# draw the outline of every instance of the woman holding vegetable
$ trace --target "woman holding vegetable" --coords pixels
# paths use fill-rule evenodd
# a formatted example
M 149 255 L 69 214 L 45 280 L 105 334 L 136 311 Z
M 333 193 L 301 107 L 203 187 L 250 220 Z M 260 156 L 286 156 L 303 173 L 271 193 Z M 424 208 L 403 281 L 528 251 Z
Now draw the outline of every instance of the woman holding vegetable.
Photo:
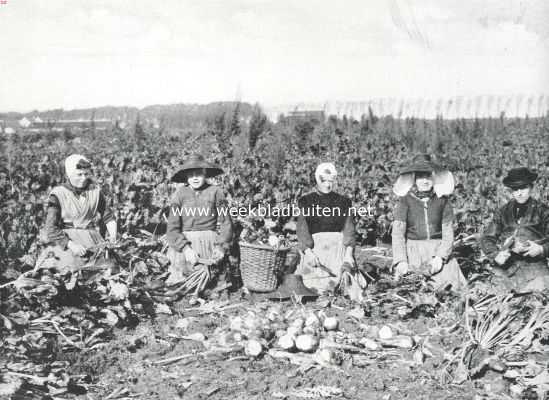
M 207 179 L 223 173 L 221 168 L 204 160 L 201 155 L 191 155 L 180 169 L 172 178 L 173 182 L 185 183 L 188 185 L 179 187 L 170 202 L 170 207 L 167 225 L 167 237 L 169 246 L 168 255 L 170 262 L 168 284 L 175 284 L 182 281 L 192 271 L 192 267 L 199 263 L 199 258 L 209 259 L 215 262 L 221 261 L 229 251 L 233 237 L 233 227 L 224 193 L 220 187 L 208 183 Z M 219 232 L 216 230 L 219 224 Z
M 351 208 L 352 204 L 349 198 L 333 192 L 337 175 L 336 167 L 331 163 L 321 163 L 315 170 L 316 190 L 299 198 L 298 205 L 300 212 L 297 221 L 297 235 L 300 249 L 304 254 L 295 274 L 302 275 L 304 284 L 309 288 L 322 292 L 332 291 L 340 281 L 343 263 L 347 262 L 351 267 L 355 265 L 353 253 L 355 244 L 355 228 Z
M 466 286 L 466 281 L 456 260 L 450 257 L 454 241 L 453 224 L 454 218 L 453 209 L 448 197 L 453 192 L 454 186 L 454 180 L 451 172 L 441 169 L 432 162 L 430 155 L 423 154 L 415 157 L 412 162 L 402 170 L 393 188 L 394 193 L 399 197 L 394 213 L 392 232 L 393 266 L 397 278 L 411 270 L 429 276 L 434 289 L 442 289 L 451 285 L 452 290 L 458 290 Z
M 111 242 L 116 241 L 117 233 L 117 225 L 112 212 L 107 205 L 106 199 L 99 189 L 91 180 L 91 163 L 82 155 L 74 154 L 66 158 L 64 165 L 67 180 L 64 184 L 54 187 L 50 193 L 48 201 L 45 226 L 41 233 L 42 242 L 51 245 L 45 249 L 43 255 L 53 252 L 57 260 L 57 267 L 63 270 L 73 270 L 85 264 L 90 251 L 104 240 L 99 230 L 105 226 Z M 41 261 L 45 258 L 40 256 L 38 265 Z
M 538 175 L 526 167 L 511 169 L 503 180 L 503 184 L 509 189 L 512 199 L 495 213 L 492 220 L 484 231 L 480 241 L 483 252 L 496 264 L 495 272 L 498 280 L 496 284 L 506 289 L 513 289 L 519 291 L 542 290 L 549 288 L 549 270 L 546 258 L 549 257 L 549 207 L 531 197 L 534 183 Z

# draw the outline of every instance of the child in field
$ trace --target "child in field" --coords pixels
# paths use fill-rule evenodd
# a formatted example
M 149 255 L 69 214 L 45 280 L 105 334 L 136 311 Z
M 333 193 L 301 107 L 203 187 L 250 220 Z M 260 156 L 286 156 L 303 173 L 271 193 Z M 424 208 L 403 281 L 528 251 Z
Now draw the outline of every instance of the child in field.
M 223 173 L 221 168 L 204 160 L 201 155 L 194 155 L 189 157 L 179 171 L 172 177 L 172 181 L 188 183 L 188 186 L 181 186 L 172 197 L 170 207 L 167 226 L 167 237 L 169 245 L 168 256 L 170 262 L 168 284 L 175 284 L 183 280 L 192 270 L 192 266 L 197 264 L 200 258 L 212 260 L 218 262 L 224 259 L 230 248 L 233 236 L 233 226 L 229 213 L 218 213 L 218 209 L 227 208 L 227 202 L 221 188 L 207 183 L 207 179 Z M 219 224 L 219 232 L 216 231 Z
M 549 257 L 549 207 L 531 197 L 534 183 L 537 178 L 537 174 L 524 167 L 510 170 L 508 174 L 503 180 L 503 184 L 509 188 L 512 199 L 494 214 L 492 221 L 485 229 L 481 238 L 481 246 L 484 252 L 496 265 L 496 285 L 509 290 L 513 289 L 519 291 L 542 290 L 549 288 L 549 270 L 546 258 Z
M 430 155 L 419 155 L 414 158 L 413 162 L 402 170 L 393 188 L 394 193 L 400 196 L 394 212 L 394 219 L 392 232 L 393 265 L 397 279 L 410 270 L 430 276 L 434 289 L 442 289 L 450 286 L 454 291 L 465 287 L 467 283 L 456 260 L 450 257 L 454 240 L 453 225 L 454 216 L 452 206 L 447 196 L 453 192 L 454 182 L 451 172 L 438 168 L 431 160 Z

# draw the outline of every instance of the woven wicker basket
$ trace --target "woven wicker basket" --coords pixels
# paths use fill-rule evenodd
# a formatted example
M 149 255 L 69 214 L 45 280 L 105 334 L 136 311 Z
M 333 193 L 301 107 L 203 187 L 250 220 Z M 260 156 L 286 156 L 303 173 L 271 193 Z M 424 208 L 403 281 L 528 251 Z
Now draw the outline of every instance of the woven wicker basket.
M 240 242 L 240 254 L 241 256 L 240 269 L 243 285 L 249 290 L 257 292 L 269 292 L 274 291 L 277 287 L 279 275 L 285 262 L 286 256 L 290 248 L 275 248 L 265 245 L 256 245 Z

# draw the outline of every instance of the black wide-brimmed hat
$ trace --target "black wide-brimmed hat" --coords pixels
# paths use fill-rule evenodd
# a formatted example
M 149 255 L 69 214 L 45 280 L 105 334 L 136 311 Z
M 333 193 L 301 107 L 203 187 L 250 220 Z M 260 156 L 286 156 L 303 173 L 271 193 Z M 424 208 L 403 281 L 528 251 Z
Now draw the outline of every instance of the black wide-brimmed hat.
M 538 178 L 538 174 L 532 171 L 525 167 L 521 167 L 519 168 L 515 168 L 510 170 L 507 175 L 503 180 L 504 185 L 510 188 L 519 188 L 527 186 L 533 183 Z
M 415 182 L 415 173 L 421 172 L 433 174 L 433 179 L 434 183 L 433 188 L 438 197 L 450 195 L 453 191 L 455 186 L 455 181 L 452 173 L 447 169 L 442 167 L 433 161 L 431 155 L 427 154 L 418 154 L 408 163 L 403 166 L 395 183 L 393 186 L 393 192 L 399 196 L 405 196 L 413 186 Z
M 194 169 L 205 169 L 206 173 L 206 177 L 209 178 L 219 175 L 223 173 L 223 169 L 217 165 L 206 161 L 203 156 L 198 154 L 193 155 L 189 156 L 180 169 L 172 176 L 171 180 L 174 182 L 179 182 L 179 183 L 187 181 L 187 172 Z
M 440 170 L 440 167 L 434 162 L 429 154 L 417 154 L 408 164 L 404 165 L 400 172 L 401 176 L 403 174 L 415 172 L 428 172 L 432 173 L 436 171 Z
M 289 299 L 293 296 L 305 298 L 309 298 L 318 297 L 319 295 L 315 292 L 309 289 L 304 285 L 302 276 L 294 274 L 287 274 L 283 276 L 282 281 L 280 285 L 277 290 L 268 294 L 268 299 L 281 300 Z

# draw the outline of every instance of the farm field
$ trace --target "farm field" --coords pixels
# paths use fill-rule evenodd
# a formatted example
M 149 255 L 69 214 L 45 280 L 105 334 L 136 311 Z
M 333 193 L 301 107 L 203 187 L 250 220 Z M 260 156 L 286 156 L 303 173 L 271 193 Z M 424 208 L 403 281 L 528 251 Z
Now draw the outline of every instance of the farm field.
M 548 390 L 549 309 L 547 292 L 514 297 L 491 287 L 493 272 L 487 259 L 481 254 L 477 240 L 482 227 L 509 196 L 501 182 L 509 168 L 526 165 L 539 173 L 534 196 L 549 205 L 549 118 L 443 120 L 379 118 L 372 114 L 357 121 L 346 117 L 314 122 L 283 120 L 270 124 L 257 108 L 247 123 L 235 113 L 206 119 L 202 130 L 166 133 L 136 124 L 125 130 L 90 132 L 77 136 L 51 132 L 40 135 L 13 134 L 1 137 L 0 185 L 0 399 L 223 399 L 228 398 L 263 399 L 421 399 L 546 398 Z M 336 191 L 349 197 L 355 206 L 370 206 L 374 214 L 356 218 L 357 263 L 370 277 L 360 302 L 337 296 L 276 302 L 242 287 L 235 271 L 231 289 L 216 291 L 212 284 L 198 303 L 187 296 L 171 295 L 164 285 L 167 268 L 164 215 L 175 187 L 169 180 L 183 159 L 196 151 L 222 166 L 226 172 L 215 181 L 224 189 L 230 206 L 290 205 L 314 187 L 314 169 L 320 161 L 333 161 L 339 170 Z M 454 254 L 471 285 L 466 295 L 430 291 L 422 275 L 409 274 L 397 283 L 390 273 L 391 258 L 390 243 L 395 199 L 391 188 L 403 163 L 419 152 L 435 153 L 438 161 L 452 171 L 458 183 L 451 199 L 456 217 Z M 85 154 L 93 163 L 95 181 L 100 184 L 115 214 L 121 239 L 117 248 L 100 248 L 100 255 L 110 255 L 89 270 L 67 273 L 47 268 L 47 260 L 37 260 L 41 250 L 37 238 L 44 221 L 47 196 L 51 188 L 63 181 L 62 160 L 71 153 Z M 289 246 L 296 246 L 296 232 L 289 218 L 238 217 L 239 241 L 264 244 L 268 237 L 266 225 L 275 224 Z M 315 340 L 304 349 L 286 348 L 279 342 L 292 326 L 298 327 L 296 336 L 309 335 Z M 525 339 L 510 347 L 513 336 Z M 338 327 L 326 323 L 333 316 Z M 482 325 L 488 328 L 481 333 L 474 329 Z M 491 346 L 482 343 L 491 334 Z

